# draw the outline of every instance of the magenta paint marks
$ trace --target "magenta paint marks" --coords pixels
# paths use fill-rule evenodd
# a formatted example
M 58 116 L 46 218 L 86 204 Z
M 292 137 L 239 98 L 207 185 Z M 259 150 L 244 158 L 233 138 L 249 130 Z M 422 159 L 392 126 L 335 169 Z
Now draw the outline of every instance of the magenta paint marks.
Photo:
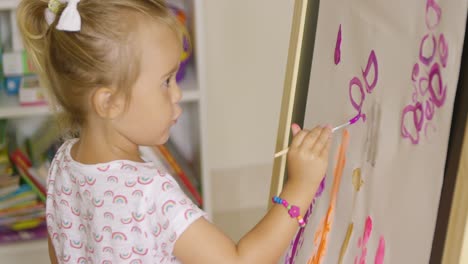
M 379 242 L 378 248 L 377 249 L 374 263 L 377 264 L 384 264 L 385 248 L 385 240 L 383 236 L 381 236 Z
M 419 52 L 418 61 L 414 64 L 411 75 L 413 87 L 412 102 L 404 107 L 402 111 L 401 124 L 401 136 L 416 145 L 420 142 L 422 132 L 427 139 L 430 135 L 434 136 L 434 133 L 427 133 L 428 130 L 434 132 L 438 129 L 431 122 L 437 113 L 437 110 L 443 107 L 446 101 L 447 87 L 443 80 L 444 76 L 441 70 L 447 67 L 449 51 L 448 44 L 443 33 L 436 32 L 442 16 L 442 11 L 439 5 L 433 0 L 427 0 L 425 10 L 425 18 L 427 33 L 422 36 L 419 48 Z
M 358 239 L 358 247 L 361 251 L 361 252 L 360 256 L 356 256 L 355 259 L 354 264 L 366 264 L 367 250 L 367 244 L 371 235 L 373 227 L 373 224 L 372 219 L 369 215 L 366 220 L 363 236 Z
M 351 79 L 349 83 L 349 95 L 350 101 L 353 107 L 357 112 L 357 117 L 365 122 L 366 120 L 366 114 L 362 110 L 367 95 L 372 93 L 376 87 L 378 80 L 379 73 L 378 60 L 374 50 L 371 50 L 366 67 L 362 71 L 362 78 L 364 81 L 364 85 L 360 78 L 356 76 Z M 369 75 L 372 71 L 373 76 Z
M 299 251 L 302 247 L 304 239 L 304 236 L 305 228 L 301 228 L 298 232 L 295 237 L 292 241 L 291 244 L 284 261 L 285 264 L 294 264 L 295 262 L 295 258 L 296 258 Z M 318 199 L 322 194 L 325 188 L 325 180 L 326 176 L 325 176 L 320 185 L 316 193 L 315 197 L 310 206 L 306 212 L 304 216 L 304 221 L 307 223 L 310 216 L 311 216 L 316 199 Z
M 335 49 L 334 58 L 335 65 L 338 65 L 341 61 L 341 51 L 342 33 L 342 28 L 341 24 L 340 24 L 337 37 Z
M 354 260 L 354 264 L 366 264 L 367 260 L 368 247 L 367 246 L 369 241 L 372 234 L 374 224 L 372 219 L 369 215 L 366 219 L 364 230 L 362 236 L 358 238 L 358 247 L 361 252 L 356 256 Z M 384 262 L 385 248 L 386 246 L 384 237 L 380 235 L 379 243 L 375 255 L 374 264 L 383 264 Z

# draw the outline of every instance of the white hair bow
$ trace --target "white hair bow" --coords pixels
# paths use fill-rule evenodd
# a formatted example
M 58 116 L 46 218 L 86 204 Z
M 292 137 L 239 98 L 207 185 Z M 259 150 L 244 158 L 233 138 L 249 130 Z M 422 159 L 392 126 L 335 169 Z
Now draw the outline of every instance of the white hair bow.
M 51 25 L 54 21 L 59 10 L 61 4 L 68 3 L 63 11 L 56 27 L 59 30 L 65 31 L 76 32 L 81 30 L 81 18 L 79 13 L 77 9 L 77 6 L 80 0 L 50 0 L 48 6 L 48 7 L 45 11 L 45 17 L 48 24 Z

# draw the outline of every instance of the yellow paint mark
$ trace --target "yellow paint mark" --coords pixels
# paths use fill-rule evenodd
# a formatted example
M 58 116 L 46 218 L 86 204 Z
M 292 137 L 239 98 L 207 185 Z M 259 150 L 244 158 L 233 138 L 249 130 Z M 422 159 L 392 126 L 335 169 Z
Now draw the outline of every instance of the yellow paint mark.
M 334 179 L 331 192 L 330 203 L 329 208 L 325 217 L 316 233 L 316 237 L 315 246 L 318 244 L 316 251 L 309 260 L 307 264 L 320 264 L 325 255 L 327 250 L 328 240 L 328 235 L 331 229 L 333 222 L 333 218 L 336 202 L 337 196 L 339 189 L 343 172 L 346 162 L 346 153 L 349 143 L 349 134 L 348 130 L 344 130 L 341 143 L 339 149 L 338 154 L 338 158 L 337 163 L 334 170 Z M 320 237 L 320 241 L 316 241 L 318 237 Z
M 359 168 L 358 168 L 354 170 L 352 176 L 352 182 L 354 186 L 356 192 L 359 192 L 364 182 L 362 179 L 361 173 L 361 169 Z
M 346 252 L 349 245 L 349 243 L 353 230 L 354 224 L 352 223 L 350 223 L 348 227 L 346 235 L 344 240 L 340 251 L 340 255 L 339 259 L 338 264 L 342 264 L 343 262 L 344 257 Z

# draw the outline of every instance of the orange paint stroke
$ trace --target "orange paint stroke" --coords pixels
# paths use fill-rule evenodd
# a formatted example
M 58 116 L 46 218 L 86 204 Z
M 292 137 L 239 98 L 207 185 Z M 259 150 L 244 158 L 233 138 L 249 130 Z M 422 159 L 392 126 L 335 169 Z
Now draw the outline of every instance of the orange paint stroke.
M 316 238 L 321 235 L 320 242 L 315 253 L 309 260 L 307 264 L 319 264 L 322 260 L 325 255 L 328 243 L 328 235 L 331 229 L 333 222 L 333 218 L 337 196 L 339 189 L 343 172 L 346 162 L 346 154 L 349 143 L 349 134 L 348 130 L 344 130 L 341 143 L 339 149 L 338 154 L 338 158 L 337 163 L 334 170 L 334 179 L 332 187 L 330 202 L 329 208 L 326 216 L 316 233 Z
M 340 184 L 346 162 L 346 155 L 347 149 L 349 145 L 349 134 L 348 130 L 344 130 L 343 133 L 342 140 L 341 144 L 339 148 L 339 155 L 337 163 L 334 170 L 334 179 L 332 187 L 331 197 L 330 204 L 334 206 L 336 204 L 336 200 L 339 189 Z

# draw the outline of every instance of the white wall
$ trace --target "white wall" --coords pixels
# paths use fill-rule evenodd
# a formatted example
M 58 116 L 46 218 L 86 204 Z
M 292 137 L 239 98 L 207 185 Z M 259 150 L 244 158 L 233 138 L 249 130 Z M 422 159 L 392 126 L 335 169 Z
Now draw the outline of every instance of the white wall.
M 293 8 L 293 1 L 274 0 L 205 0 L 205 24 L 206 44 L 208 120 L 208 148 L 210 167 L 217 168 L 234 168 L 272 162 L 271 158 L 275 145 L 287 56 Z
M 275 148 L 289 43 L 294 1 L 276 0 L 205 0 L 204 10 L 207 86 L 207 150 L 211 171 L 213 198 L 213 212 L 228 211 L 250 208 L 266 208 L 273 162 L 272 156 Z

